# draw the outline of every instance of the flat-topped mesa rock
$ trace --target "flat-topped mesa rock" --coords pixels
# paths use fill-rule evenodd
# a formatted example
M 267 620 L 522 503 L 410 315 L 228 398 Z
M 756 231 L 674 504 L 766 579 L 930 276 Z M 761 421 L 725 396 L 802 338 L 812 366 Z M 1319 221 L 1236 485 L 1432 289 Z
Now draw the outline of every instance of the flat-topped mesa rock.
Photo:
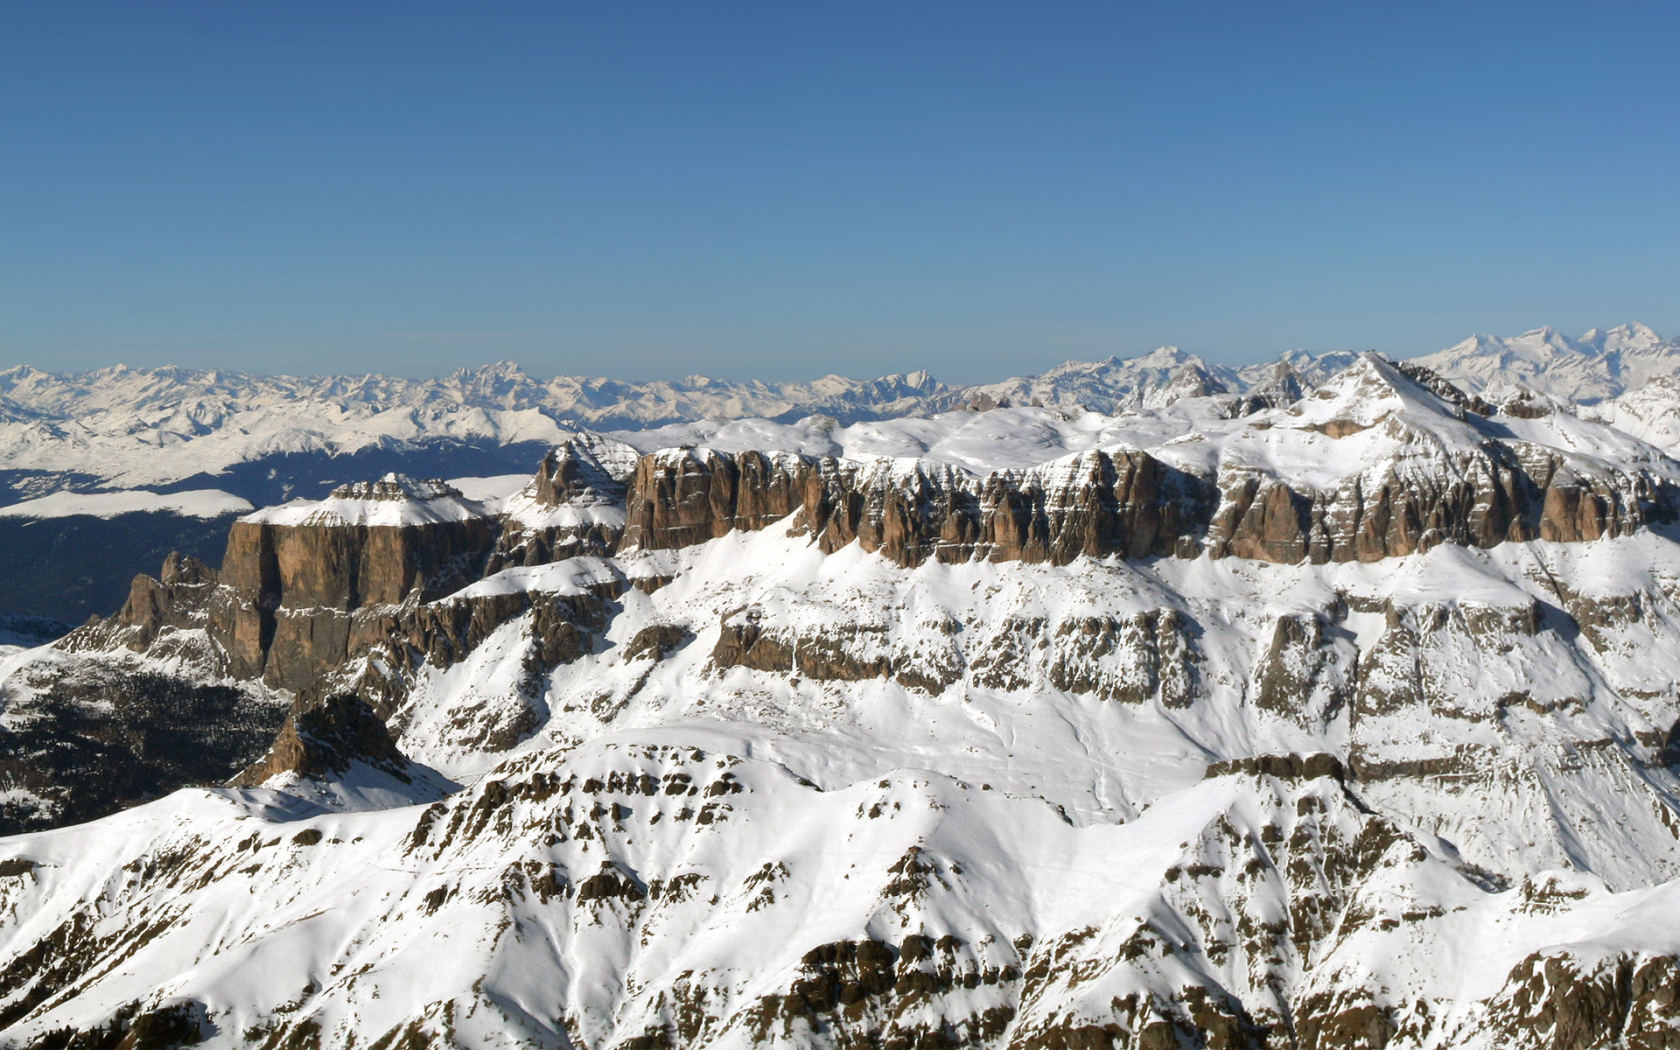
M 631 446 L 586 432 L 565 441 L 545 455 L 533 480 L 503 507 L 503 529 L 485 571 L 491 573 L 510 565 L 537 565 L 583 555 L 607 555 L 615 551 L 624 528 L 626 483 L 640 458 Z
M 251 514 L 233 523 L 219 579 L 222 586 L 208 618 L 208 632 L 227 654 L 230 673 L 239 678 L 261 678 L 271 686 L 297 690 L 371 640 L 358 630 L 371 613 L 408 602 L 424 602 L 446 595 L 479 578 L 499 532 L 499 521 L 482 507 L 441 482 L 389 475 L 377 482 L 346 485 L 319 502 L 297 501 Z
M 1493 417 L 1494 407 L 1420 368 L 1403 369 L 1370 354 L 1288 410 L 1263 411 L 1245 428 L 1225 437 L 1217 465 L 1204 473 L 1181 469 L 1150 450 L 1112 448 L 1085 452 L 1029 469 L 997 471 L 980 478 L 949 465 L 916 460 L 849 460 L 781 452 L 725 452 L 707 448 L 666 450 L 642 457 L 629 481 L 622 548 L 669 549 L 701 543 L 737 529 L 752 531 L 788 517 L 828 553 L 853 542 L 903 565 L 983 559 L 1065 564 L 1079 557 L 1232 556 L 1279 563 L 1369 561 L 1421 552 L 1442 543 L 1485 548 L 1534 539 L 1573 542 L 1629 534 L 1650 523 L 1674 520 L 1680 504 L 1674 473 L 1637 466 L 1623 468 L 1525 439 Z M 1316 462 L 1305 477 L 1287 476 L 1275 463 Z
M 608 555 L 615 549 L 624 521 L 624 482 L 638 456 L 629 446 L 585 433 L 551 450 L 532 481 L 499 516 L 440 481 L 422 481 L 399 475 L 342 486 L 320 501 L 299 501 L 253 513 L 233 523 L 220 571 L 189 557 L 172 554 L 158 577 L 137 576 L 125 607 L 107 620 L 95 618 L 57 643 L 70 652 L 125 648 L 157 657 L 186 656 L 206 672 L 291 691 L 302 710 L 320 702 L 356 658 L 377 650 L 393 668 L 410 672 L 418 662 L 453 663 L 502 623 L 532 608 L 531 595 L 522 590 L 448 602 L 460 589 L 508 566 L 552 562 L 583 554 Z M 538 593 L 544 639 L 564 632 L 579 616 L 593 625 L 601 598 L 591 597 L 587 616 Z

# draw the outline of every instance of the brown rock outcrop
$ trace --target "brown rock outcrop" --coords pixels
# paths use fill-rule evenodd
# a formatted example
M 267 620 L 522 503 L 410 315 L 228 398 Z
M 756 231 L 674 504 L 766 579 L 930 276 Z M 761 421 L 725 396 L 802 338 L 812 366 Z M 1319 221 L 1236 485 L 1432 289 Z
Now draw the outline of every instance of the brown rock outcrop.
M 1335 755 L 1323 752 L 1315 752 L 1307 754 L 1260 755 L 1217 761 L 1209 764 L 1204 773 L 1204 780 L 1229 775 L 1269 776 L 1292 782 L 1330 777 L 1340 782 L 1346 778 L 1346 771 L 1342 763 Z
M 623 529 L 622 510 L 627 486 L 614 472 L 633 450 L 595 435 L 582 435 L 565 441 L 545 455 L 532 482 L 509 502 L 502 530 L 485 570 L 488 575 L 510 565 L 537 565 L 584 555 L 608 556 L 616 550 Z
M 755 531 L 788 516 L 801 506 L 817 462 L 791 453 L 746 452 L 734 455 L 709 449 L 680 449 L 654 453 L 642 458 L 629 485 L 624 545 L 651 549 L 670 549 L 701 543 L 734 530 Z
M 358 697 L 341 694 L 310 710 L 292 713 L 281 728 L 268 752 L 230 782 L 235 786 L 256 786 L 279 774 L 290 772 L 306 777 L 343 776 L 356 762 L 372 766 L 406 783 L 411 781 L 408 759 L 397 749 L 383 721 Z
M 165 654 L 156 648 L 160 637 L 171 632 L 204 627 L 218 582 L 218 573 L 198 559 L 172 552 L 165 561 L 157 578 L 141 574 L 133 579 L 128 599 L 120 610 L 108 620 L 94 619 L 57 642 L 59 648 L 71 651 L 106 649 L 119 645 L 137 652 L 149 650 L 160 656 Z
M 1616 1046 L 1653 1050 L 1680 1048 L 1680 965 L 1673 956 L 1623 954 L 1600 961 L 1579 959 L 1565 954 L 1535 953 L 1514 967 L 1502 992 L 1492 1000 L 1488 1024 L 1509 1047 L 1572 1050 Z
M 1281 482 L 1251 470 L 1228 471 L 1222 478 L 1223 499 L 1210 524 L 1207 535 L 1207 547 L 1218 556 L 1232 556 L 1279 563 L 1300 562 L 1306 555 L 1311 503 Z
M 692 640 L 693 634 L 687 628 L 674 624 L 655 624 L 641 629 L 625 648 L 624 659 L 631 660 L 646 658 L 660 660 Z
M 1271 641 L 1254 662 L 1252 696 L 1256 708 L 1302 720 L 1312 718 L 1326 723 L 1354 697 L 1358 650 L 1350 641 L 1337 645 L 1335 628 L 1325 615 L 1310 612 L 1281 615 L 1275 620 Z
M 893 669 L 892 655 L 882 644 L 868 644 L 870 635 L 884 636 L 884 626 L 867 624 L 836 624 L 819 633 L 800 635 L 762 628 L 757 610 L 748 610 L 725 619 L 711 658 L 717 668 L 744 667 L 767 672 L 798 675 L 820 681 L 842 680 L 849 681 L 889 677 Z
M 1641 472 L 1587 475 L 1540 449 L 1489 442 L 1474 451 L 1438 457 L 1434 470 L 1391 468 L 1381 475 L 1355 475 L 1333 491 L 1297 490 L 1253 467 L 1232 465 L 1212 479 L 1185 474 L 1140 451 L 1090 452 L 1034 470 L 996 472 L 979 479 L 936 464 L 870 463 L 753 452 L 733 455 L 712 450 L 674 450 L 643 457 L 630 484 L 624 548 L 667 549 L 701 543 L 736 529 L 755 530 L 788 517 L 828 553 L 853 542 L 903 565 L 974 560 L 1068 563 L 1080 556 L 1140 558 L 1155 555 L 1241 557 L 1277 563 L 1369 561 L 1421 552 L 1443 543 L 1482 547 L 1537 538 L 1569 542 L 1630 533 L 1649 522 L 1672 519 L 1680 505 L 1680 490 Z
M 558 595 L 544 592 L 518 591 L 447 599 L 412 608 L 387 609 L 362 618 L 352 639 L 352 652 L 378 656 L 367 668 L 346 667 L 343 671 L 357 676 L 346 681 L 342 673 L 323 676 L 300 695 L 300 706 L 309 707 L 334 690 L 345 689 L 364 697 L 381 717 L 388 718 L 397 710 L 416 671 L 424 664 L 444 668 L 461 661 L 501 626 L 529 612 L 531 619 L 526 671 L 534 677 L 571 662 L 592 651 L 595 637 L 606 628 L 611 615 L 606 594 Z
M 387 525 L 323 519 L 292 524 L 255 517 L 234 522 L 219 577 L 222 587 L 210 609 L 208 627 L 212 639 L 228 654 L 230 673 L 239 678 L 261 678 L 270 686 L 298 690 L 352 652 L 360 613 L 410 602 L 427 602 L 446 595 L 479 578 L 499 530 L 495 517 L 482 516 Z M 334 496 L 351 497 L 343 489 Z
M 795 514 L 794 528 L 813 537 L 826 553 L 855 542 L 900 564 L 915 565 L 930 558 L 954 563 L 980 557 L 1065 564 L 1082 555 L 1142 557 L 1179 551 L 1181 540 L 1199 533 L 1208 486 L 1138 451 L 1092 452 L 1042 470 L 995 473 L 977 480 L 949 467 L 918 463 L 911 467 L 755 452 L 733 455 L 706 449 L 655 453 L 642 460 L 630 485 L 624 548 L 667 549 L 703 542 L 735 529 L 756 530 Z

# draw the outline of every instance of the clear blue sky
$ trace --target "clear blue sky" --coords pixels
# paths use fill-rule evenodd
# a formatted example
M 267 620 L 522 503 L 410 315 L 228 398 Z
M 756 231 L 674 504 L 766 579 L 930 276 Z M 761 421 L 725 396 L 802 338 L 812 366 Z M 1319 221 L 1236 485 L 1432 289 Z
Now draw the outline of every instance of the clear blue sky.
M 116 363 L 426 375 L 507 357 L 539 375 L 791 377 L 930 369 L 947 380 L 979 380 L 1173 342 L 1222 362 L 1253 360 L 1295 347 L 1425 353 L 1472 333 L 1638 321 L 1680 332 L 1680 3 L 1082 3 L 778 2 L 586 3 L 43 2 L 0 1 L 0 361 L 63 369 Z

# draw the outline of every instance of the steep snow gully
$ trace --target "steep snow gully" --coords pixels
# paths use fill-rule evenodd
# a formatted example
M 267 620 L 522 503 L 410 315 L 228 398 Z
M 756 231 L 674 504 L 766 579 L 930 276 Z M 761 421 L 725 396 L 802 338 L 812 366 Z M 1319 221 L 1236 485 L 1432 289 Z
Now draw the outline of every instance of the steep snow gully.
M 182 554 L 134 581 L 123 609 L 44 646 L 16 633 L 0 659 L 0 1047 L 533 1047 L 602 1050 L 761 1046 L 1063 1050 L 1271 1047 L 1680 1047 L 1680 465 L 1656 337 L 1630 326 L 1578 340 L 1560 393 L 1467 366 L 1491 351 L 1531 363 L 1561 336 L 1444 352 L 1464 383 L 1370 354 L 1233 384 L 1199 363 L 1170 362 L 1146 395 L 1099 412 L 1022 390 L 981 391 L 914 416 L 654 419 L 655 429 L 557 428 L 534 477 L 426 482 L 397 473 L 238 516 L 218 567 Z M 927 397 L 932 380 L 910 376 L 888 394 Z

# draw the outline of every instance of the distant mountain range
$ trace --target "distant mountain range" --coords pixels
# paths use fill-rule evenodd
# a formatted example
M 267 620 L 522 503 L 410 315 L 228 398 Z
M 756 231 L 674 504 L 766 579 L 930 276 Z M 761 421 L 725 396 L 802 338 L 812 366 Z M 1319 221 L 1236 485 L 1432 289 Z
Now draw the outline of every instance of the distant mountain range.
M 1570 338 L 1547 326 L 1512 338 L 1478 335 L 1437 353 L 1418 358 L 1416 362 L 1460 384 L 1479 391 L 1498 385 L 1522 385 L 1559 398 L 1589 405 L 1641 388 L 1649 379 L 1680 373 L 1680 339 L 1666 339 L 1642 324 L 1623 324 L 1606 330 L 1592 329 L 1578 338 Z
M 1280 382 L 1308 389 L 1352 362 L 1352 353 L 1289 354 L 1275 361 L 1236 368 L 1212 364 L 1172 346 L 1136 358 L 1064 363 L 1041 374 L 969 386 L 946 386 L 924 371 L 860 380 L 837 376 L 798 382 L 730 381 L 699 376 L 643 383 L 565 376 L 542 382 L 506 361 L 436 379 L 263 376 L 217 370 L 110 368 L 64 375 L 21 366 L 0 373 L 0 506 L 66 488 L 76 491 L 145 488 L 165 490 L 189 479 L 224 477 L 239 466 L 276 457 L 338 457 L 422 449 L 488 450 L 523 445 L 544 449 L 576 429 L 641 430 L 711 418 L 760 418 L 787 423 L 812 415 L 830 415 L 840 424 L 1018 402 L 1110 414 L 1207 394 L 1248 394 Z M 1546 327 L 1512 338 L 1479 335 L 1416 361 L 1472 390 L 1513 383 L 1587 405 L 1639 388 L 1651 377 L 1680 374 L 1680 344 L 1641 325 L 1623 325 L 1572 339 Z M 232 493 L 260 505 L 282 495 L 235 474 Z M 353 477 L 318 478 L 320 490 Z
M 341 484 L 399 472 L 421 477 L 465 478 L 527 474 L 545 451 L 582 429 L 616 434 L 637 445 L 707 440 L 719 420 L 760 420 L 783 426 L 810 420 L 800 434 L 865 422 L 1016 405 L 1106 415 L 1159 410 L 1188 397 L 1223 397 L 1246 401 L 1231 411 L 1292 403 L 1356 361 L 1355 353 L 1292 354 L 1240 368 L 1214 364 L 1172 346 L 1136 358 L 1064 363 L 1041 374 L 953 387 L 922 371 L 863 380 L 834 376 L 798 382 L 732 381 L 698 376 L 642 383 L 564 376 L 542 381 L 506 361 L 436 379 L 265 376 L 219 370 L 109 368 L 61 375 L 26 366 L 0 371 L 0 550 L 0 612 L 39 613 L 76 621 L 119 604 L 128 579 L 171 548 L 215 559 L 226 519 L 243 510 L 326 493 Z M 1589 408 L 1582 410 L 1668 449 L 1680 440 L 1671 416 L 1680 404 L 1680 387 L 1646 382 L 1680 375 L 1680 341 L 1634 323 L 1570 338 L 1546 327 L 1514 337 L 1475 336 L 1416 362 L 1472 391 L 1498 393 L 1514 384 Z

